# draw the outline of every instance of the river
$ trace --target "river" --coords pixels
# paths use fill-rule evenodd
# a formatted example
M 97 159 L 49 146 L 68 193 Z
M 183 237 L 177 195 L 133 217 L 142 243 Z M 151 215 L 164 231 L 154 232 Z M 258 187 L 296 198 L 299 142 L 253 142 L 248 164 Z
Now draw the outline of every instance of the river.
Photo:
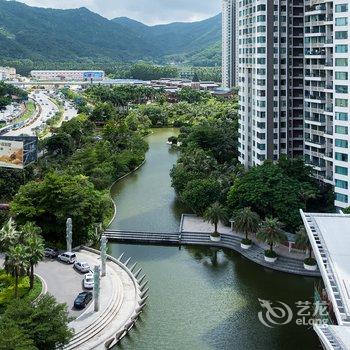
M 311 328 L 304 326 L 298 326 L 294 323 L 268 328 L 259 322 L 257 313 L 261 310 L 258 298 L 285 302 L 295 310 L 295 301 L 312 301 L 315 279 L 285 274 L 263 268 L 243 258 L 237 253 L 218 249 L 191 247 L 177 247 L 142 245 L 132 245 L 112 243 L 109 248 L 112 255 L 117 257 L 124 251 L 140 264 L 149 281 L 149 293 L 148 306 L 129 335 L 123 339 L 119 347 L 123 349 L 152 350 L 205 350 L 210 349 L 231 350 L 270 350 L 319 349 L 318 340 Z M 117 206 L 117 217 L 111 225 L 111 229 L 120 229 L 170 232 L 178 230 L 181 213 L 186 211 L 177 200 L 170 181 L 169 172 L 178 157 L 177 151 L 171 150 L 166 143 L 167 138 L 177 132 L 173 129 L 159 129 L 147 138 L 150 147 L 146 157 L 146 163 L 136 172 L 120 181 L 113 187 L 112 194 Z

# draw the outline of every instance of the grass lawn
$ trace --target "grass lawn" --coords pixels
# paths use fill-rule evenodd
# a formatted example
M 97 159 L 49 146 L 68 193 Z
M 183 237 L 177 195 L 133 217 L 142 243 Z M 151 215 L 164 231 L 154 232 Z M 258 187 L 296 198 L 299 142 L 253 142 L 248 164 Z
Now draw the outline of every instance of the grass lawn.
M 14 284 L 15 278 L 7 274 L 6 274 L 4 270 L 0 270 L 0 314 L 3 312 L 7 304 L 14 299 Z M 20 277 L 18 287 L 19 294 L 19 298 L 23 298 L 29 301 L 35 300 L 40 294 L 42 289 L 42 284 L 39 278 L 35 276 L 34 286 L 32 290 L 29 290 L 29 277 Z
M 24 121 L 28 119 L 32 116 L 35 111 L 35 103 L 33 101 L 29 101 L 27 104 L 27 107 L 25 112 L 22 116 L 15 120 L 15 123 L 18 123 Z

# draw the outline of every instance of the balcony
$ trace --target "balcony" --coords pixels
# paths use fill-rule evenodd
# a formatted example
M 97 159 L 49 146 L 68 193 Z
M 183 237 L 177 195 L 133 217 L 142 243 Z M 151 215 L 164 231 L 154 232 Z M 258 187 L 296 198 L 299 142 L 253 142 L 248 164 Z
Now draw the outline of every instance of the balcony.
M 305 120 L 318 123 L 326 123 L 326 120 L 324 116 L 319 117 L 305 116 Z
M 319 141 L 306 137 L 305 140 L 305 142 L 311 143 L 315 145 L 323 146 L 325 145 L 325 141 Z

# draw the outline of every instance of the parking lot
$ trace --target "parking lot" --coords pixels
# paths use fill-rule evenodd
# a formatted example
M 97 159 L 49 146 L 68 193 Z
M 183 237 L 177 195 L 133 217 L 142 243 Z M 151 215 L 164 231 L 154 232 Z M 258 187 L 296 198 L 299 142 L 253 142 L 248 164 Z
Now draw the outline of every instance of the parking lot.
M 80 310 L 75 310 L 73 307 L 74 300 L 79 293 L 83 291 L 83 286 L 82 282 L 85 275 L 76 270 L 72 265 L 61 262 L 55 259 L 44 258 L 46 259 L 36 267 L 36 273 L 44 279 L 47 285 L 48 293 L 53 293 L 58 302 L 65 303 L 67 304 L 71 316 L 77 317 L 89 309 L 93 307 L 93 302 L 90 303 L 86 309 Z M 94 265 L 99 264 L 98 258 L 94 259 L 91 257 L 84 256 L 84 261 L 88 262 L 92 270 Z M 82 261 L 79 257 L 79 253 L 77 253 L 77 260 Z

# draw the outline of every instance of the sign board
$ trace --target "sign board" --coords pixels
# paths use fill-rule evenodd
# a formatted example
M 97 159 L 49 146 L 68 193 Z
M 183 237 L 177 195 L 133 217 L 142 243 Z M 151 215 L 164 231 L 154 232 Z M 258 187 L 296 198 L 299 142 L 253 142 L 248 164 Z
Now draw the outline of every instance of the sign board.
M 94 79 L 101 80 L 104 78 L 104 72 L 100 71 L 87 71 L 83 73 L 84 80 L 90 79 Z
M 28 165 L 33 162 L 37 161 L 38 151 L 38 141 L 37 137 L 27 136 L 8 136 L 0 135 L 0 167 L 16 169 L 24 169 Z
M 24 168 L 24 164 L 23 160 L 24 150 L 23 151 L 24 146 L 23 141 L 4 140 L 0 138 L 0 167 L 5 167 L 9 168 L 22 169 Z

